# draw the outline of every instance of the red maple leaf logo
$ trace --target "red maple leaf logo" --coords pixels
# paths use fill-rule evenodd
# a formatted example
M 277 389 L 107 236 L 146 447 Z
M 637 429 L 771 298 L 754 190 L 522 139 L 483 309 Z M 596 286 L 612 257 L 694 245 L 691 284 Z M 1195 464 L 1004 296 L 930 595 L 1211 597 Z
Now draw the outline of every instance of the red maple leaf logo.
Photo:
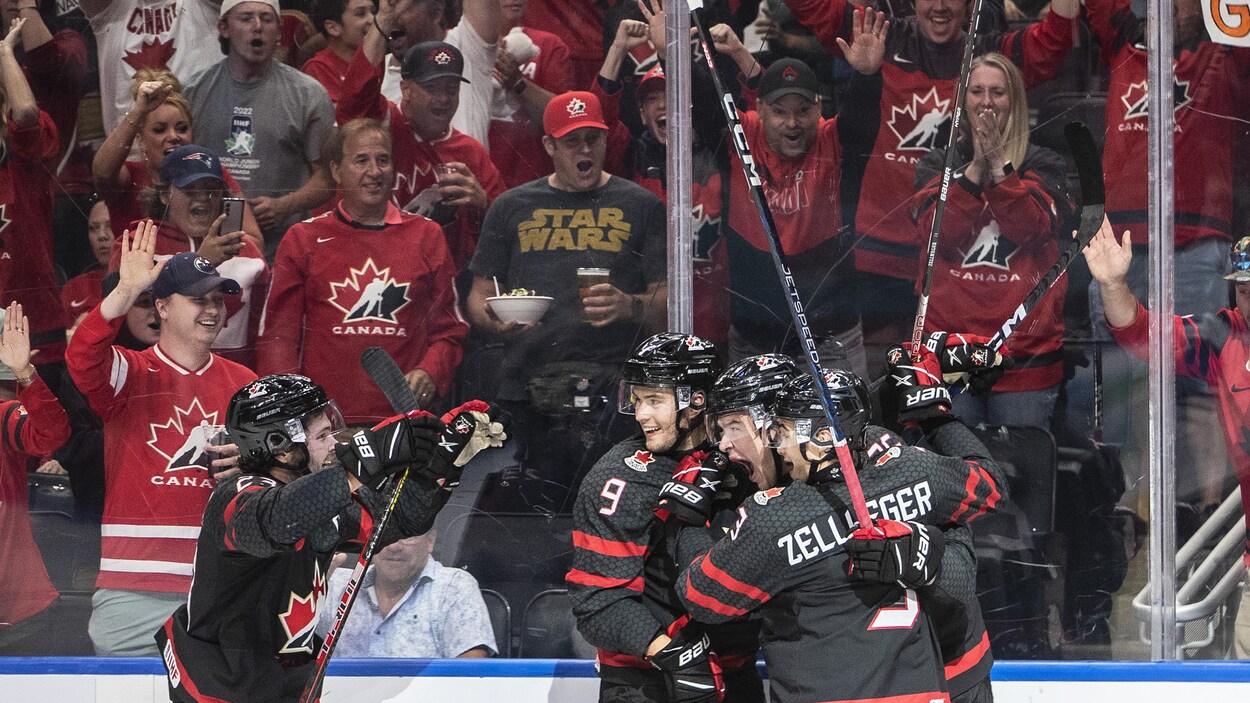
M 654 458 L 651 452 L 643 450 L 638 450 L 631 456 L 625 458 L 624 463 L 630 468 L 636 471 L 642 472 L 646 472 L 649 464 L 653 462 Z
M 287 610 L 278 616 L 280 624 L 287 638 L 278 653 L 292 653 L 301 652 L 312 653 L 313 633 L 319 617 L 320 607 L 326 591 L 325 586 L 324 575 L 315 560 L 312 564 L 313 573 L 311 589 L 307 595 L 298 595 L 294 592 L 289 593 L 288 606 Z
M 169 472 L 195 468 L 207 469 L 207 458 L 204 454 L 203 446 L 206 442 L 202 426 L 218 424 L 218 412 L 207 413 L 196 396 L 186 408 L 175 406 L 173 415 L 163 424 L 149 423 L 150 437 L 146 444 L 167 460 L 165 472 Z
M 146 41 L 138 51 L 127 52 L 122 60 L 137 71 L 144 68 L 162 68 L 166 66 L 176 51 L 172 38 L 167 41 L 158 40 Z

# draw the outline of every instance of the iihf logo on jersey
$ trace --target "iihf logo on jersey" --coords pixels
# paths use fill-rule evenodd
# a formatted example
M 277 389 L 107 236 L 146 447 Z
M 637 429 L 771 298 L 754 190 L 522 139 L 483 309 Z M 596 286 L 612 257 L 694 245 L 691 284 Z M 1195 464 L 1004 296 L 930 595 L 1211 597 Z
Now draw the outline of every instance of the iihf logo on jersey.
M 204 449 L 209 439 L 206 433 L 207 426 L 218 424 L 218 412 L 206 413 L 198 398 L 193 398 L 185 408 L 175 406 L 173 415 L 163 424 L 149 423 L 150 437 L 146 444 L 167 461 L 164 471 L 151 477 L 150 481 L 156 485 L 212 487 L 206 472 L 210 468 L 212 458 Z M 192 471 L 186 475 L 177 472 Z
M 331 295 L 328 302 L 343 313 L 343 324 L 334 326 L 331 330 L 337 334 L 364 334 L 394 336 L 406 336 L 406 330 L 397 325 L 396 314 L 410 302 L 408 295 L 409 283 L 401 283 L 391 276 L 389 267 L 379 269 L 369 257 L 362 267 L 350 269 L 350 274 L 344 281 L 330 283 Z M 386 325 L 369 324 L 372 320 Z
M 654 458 L 651 452 L 643 450 L 638 450 L 632 456 L 624 458 L 624 463 L 633 470 L 645 473 L 649 464 L 654 462 Z
M 902 107 L 891 106 L 891 115 L 887 124 L 898 140 L 897 151 L 907 151 L 926 152 L 938 145 L 938 136 L 946 127 L 950 119 L 951 99 L 939 99 L 936 86 L 923 95 L 913 94 L 910 103 Z
M 318 622 L 320 610 L 326 591 L 323 575 L 316 562 L 312 562 L 312 582 L 310 591 L 305 595 L 299 595 L 294 592 L 289 593 L 287 610 L 278 615 L 279 623 L 286 636 L 286 640 L 279 650 L 279 654 L 297 653 L 301 652 L 312 653 L 314 628 Z

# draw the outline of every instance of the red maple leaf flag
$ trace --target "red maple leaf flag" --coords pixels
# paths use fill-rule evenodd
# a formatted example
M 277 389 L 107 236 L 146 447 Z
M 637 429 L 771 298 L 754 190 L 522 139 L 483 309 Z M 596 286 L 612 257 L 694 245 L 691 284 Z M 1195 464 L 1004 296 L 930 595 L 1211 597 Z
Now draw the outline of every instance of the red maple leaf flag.
M 158 40 L 146 41 L 138 51 L 127 52 L 122 60 L 137 71 L 144 68 L 165 68 L 176 51 L 172 38 L 167 41 Z

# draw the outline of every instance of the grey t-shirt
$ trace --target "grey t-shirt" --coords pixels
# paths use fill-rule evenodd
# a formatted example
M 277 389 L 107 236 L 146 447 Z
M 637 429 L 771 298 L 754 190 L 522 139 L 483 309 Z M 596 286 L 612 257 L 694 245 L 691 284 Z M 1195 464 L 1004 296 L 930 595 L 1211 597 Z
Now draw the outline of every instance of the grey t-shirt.
M 631 181 L 612 176 L 603 187 L 584 192 L 566 192 L 551 187 L 545 177 L 509 190 L 496 199 L 488 210 L 470 269 L 475 275 L 490 279 L 494 275 L 505 290 L 521 286 L 555 298 L 538 328 L 509 339 L 507 379 L 524 383 L 530 372 L 547 362 L 576 360 L 620 364 L 641 340 L 640 324 L 621 321 L 600 329 L 583 322 L 576 273 L 579 267 L 609 268 L 611 283 L 623 292 L 637 294 L 644 292 L 648 284 L 666 279 L 666 222 L 664 206 L 656 196 Z M 506 390 L 516 385 L 506 383 L 500 397 L 506 397 Z
M 311 172 L 310 163 L 318 161 L 335 122 L 334 108 L 324 88 L 313 78 L 275 60 L 267 74 L 259 81 L 247 83 L 235 80 L 230 74 L 223 59 L 191 79 L 185 91 L 194 117 L 196 142 L 218 154 L 224 167 L 239 183 L 248 197 L 264 196 L 277 197 L 297 190 L 307 182 Z M 266 231 L 266 249 L 276 248 L 277 242 L 288 226 L 307 217 L 305 212 L 290 216 L 272 231 Z

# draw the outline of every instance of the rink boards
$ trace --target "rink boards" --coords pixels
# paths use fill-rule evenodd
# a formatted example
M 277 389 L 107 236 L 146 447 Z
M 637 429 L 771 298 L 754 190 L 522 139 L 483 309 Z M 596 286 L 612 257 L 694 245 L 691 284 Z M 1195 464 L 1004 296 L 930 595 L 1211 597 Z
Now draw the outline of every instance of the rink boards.
M 582 703 L 595 700 L 597 684 L 593 662 L 562 660 L 357 660 L 332 662 L 323 702 L 328 703 L 427 703 L 444 700 L 519 703 Z M 1250 662 L 1147 663 L 1143 662 L 998 662 L 993 673 L 995 698 L 998 703 L 1106 703 L 1110 701 L 1153 703 L 1250 701 Z M 159 659 L 33 658 L 0 658 L 0 701 L 55 701 L 67 703 L 165 703 L 168 699 L 163 667 Z

